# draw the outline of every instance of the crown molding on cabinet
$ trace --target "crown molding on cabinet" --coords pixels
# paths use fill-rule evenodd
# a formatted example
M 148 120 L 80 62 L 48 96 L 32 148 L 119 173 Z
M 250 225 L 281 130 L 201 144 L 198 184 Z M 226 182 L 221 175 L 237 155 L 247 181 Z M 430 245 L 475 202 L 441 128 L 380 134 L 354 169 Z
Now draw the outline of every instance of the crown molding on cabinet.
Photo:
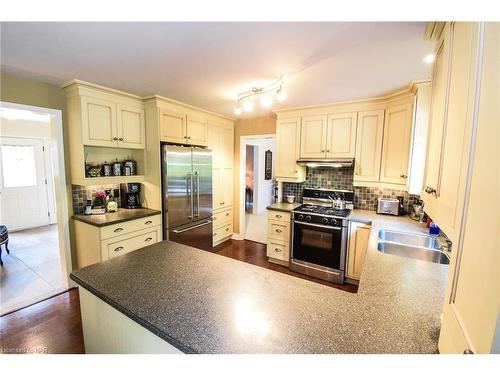
M 108 94 L 117 95 L 127 99 L 137 100 L 142 101 L 144 105 L 153 102 L 157 103 L 168 102 L 178 107 L 180 106 L 193 111 L 202 112 L 208 115 L 228 120 L 232 122 L 236 119 L 200 108 L 178 101 L 158 95 L 151 95 L 143 97 L 132 94 L 122 91 L 99 85 L 78 79 L 74 79 L 68 82 L 67 82 L 59 87 L 64 90 L 70 95 L 72 90 L 87 89 L 102 94 Z

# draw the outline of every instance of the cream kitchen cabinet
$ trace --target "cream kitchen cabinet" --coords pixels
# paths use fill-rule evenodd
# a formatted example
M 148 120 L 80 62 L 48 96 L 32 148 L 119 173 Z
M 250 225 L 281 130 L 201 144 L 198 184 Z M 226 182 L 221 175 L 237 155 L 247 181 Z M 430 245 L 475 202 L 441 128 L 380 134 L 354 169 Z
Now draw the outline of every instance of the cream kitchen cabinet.
M 372 111 L 364 111 L 358 113 L 358 118 L 356 142 L 355 162 L 354 175 L 354 183 L 359 182 L 379 182 L 380 176 L 380 170 L 382 149 L 384 122 L 384 110 L 374 110 Z
M 275 173 L 276 177 L 279 181 L 296 182 L 301 182 L 305 181 L 305 167 L 297 165 L 297 161 L 300 153 L 300 147 L 301 117 L 293 117 L 295 118 L 278 119 L 276 125 L 276 171 Z
M 134 106 L 120 103 L 118 98 L 115 100 L 108 100 L 95 97 L 81 96 L 81 111 L 82 139 L 83 145 L 96 146 L 145 149 L 145 124 L 144 111 L 141 104 Z
M 380 173 L 380 182 L 392 184 L 399 184 L 405 187 L 408 181 L 411 138 L 413 122 L 413 105 L 410 101 L 409 103 L 388 107 L 385 112 L 385 118 L 383 135 L 382 154 Z
M 79 268 L 96 263 L 128 253 L 162 240 L 162 220 L 161 215 L 155 215 L 100 227 L 74 219 L 75 240 L 77 260 Z
M 346 277 L 355 280 L 360 280 L 366 254 L 370 232 L 370 226 L 366 224 L 351 221 L 349 225 L 349 233 L 348 248 L 346 273 Z
M 233 187 L 233 168 L 222 168 L 213 168 L 212 181 L 213 179 L 213 209 L 215 210 L 228 207 L 232 205 Z
M 325 158 L 326 148 L 327 124 L 328 124 L 326 114 L 321 116 L 306 116 L 302 117 L 301 122 L 300 149 L 300 158 L 306 159 Z
M 212 152 L 212 167 L 217 168 L 221 167 L 226 168 L 233 168 L 234 152 L 234 129 L 232 126 L 220 125 L 213 122 L 209 122 L 208 129 L 207 146 Z
M 326 147 L 325 156 L 330 159 L 339 158 L 354 158 L 355 154 L 357 123 L 357 112 L 348 112 L 346 113 L 332 114 L 328 115 L 328 123 L 326 135 Z
M 287 212 L 268 210 L 268 227 L 267 250 L 267 255 L 270 262 L 277 263 L 283 265 L 288 265 L 289 261 L 291 226 L 291 214 Z
M 208 124 L 206 119 L 200 116 L 194 116 L 190 114 L 183 113 L 179 113 L 172 111 L 160 109 L 160 133 L 161 141 L 166 142 L 204 146 L 207 146 L 208 130 Z

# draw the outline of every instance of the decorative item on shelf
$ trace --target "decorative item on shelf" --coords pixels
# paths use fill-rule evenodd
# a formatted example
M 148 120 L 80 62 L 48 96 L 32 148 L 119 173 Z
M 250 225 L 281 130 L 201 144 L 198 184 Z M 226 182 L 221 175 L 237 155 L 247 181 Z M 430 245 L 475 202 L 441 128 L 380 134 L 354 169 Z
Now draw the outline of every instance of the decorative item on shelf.
M 121 176 L 122 174 L 122 163 L 120 162 L 116 159 L 116 160 L 112 165 L 113 176 Z
M 251 112 L 254 108 L 254 99 L 259 98 L 260 100 L 261 107 L 265 109 L 271 109 L 274 99 L 279 102 L 282 102 L 286 100 L 287 96 L 283 89 L 284 83 L 283 77 L 277 81 L 267 86 L 259 87 L 254 87 L 247 91 L 239 93 L 235 109 L 234 110 L 235 115 L 240 115 L 244 112 Z
M 136 165 L 137 165 L 135 161 L 130 158 L 127 160 L 125 160 L 123 164 L 124 164 L 125 175 L 136 175 L 137 173 L 137 169 Z M 127 174 L 127 167 L 129 170 L 129 174 Z
M 93 165 L 95 166 L 90 166 L 87 172 L 87 177 L 95 178 L 96 177 L 100 177 L 101 175 L 101 167 L 98 165 Z
M 105 206 L 106 198 L 106 193 L 103 191 L 100 191 L 96 192 L 94 200 L 94 206 L 95 208 L 99 208 Z
M 112 174 L 112 172 L 111 165 L 105 161 L 102 165 L 102 175 L 106 177 L 111 176 Z

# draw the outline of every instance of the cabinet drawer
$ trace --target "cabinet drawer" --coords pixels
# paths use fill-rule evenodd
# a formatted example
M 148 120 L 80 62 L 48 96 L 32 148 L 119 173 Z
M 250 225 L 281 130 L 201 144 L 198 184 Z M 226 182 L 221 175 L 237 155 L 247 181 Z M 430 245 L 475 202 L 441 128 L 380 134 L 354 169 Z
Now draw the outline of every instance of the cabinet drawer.
M 233 214 L 232 212 L 232 208 L 228 208 L 230 209 L 223 210 L 216 212 L 213 213 L 213 227 L 216 228 L 232 223 L 232 218 Z
M 216 243 L 225 238 L 230 237 L 233 233 L 233 228 L 232 224 L 232 223 L 213 230 L 213 242 Z
M 129 233 L 136 231 L 145 229 L 161 225 L 161 215 L 153 215 L 155 216 L 150 216 L 139 219 L 132 220 L 120 223 L 107 226 L 101 228 L 100 235 L 102 240 Z
M 279 259 L 284 261 L 288 261 L 289 259 L 289 244 L 286 242 L 270 240 L 268 240 L 267 247 L 267 256 L 271 258 Z
M 272 221 L 268 221 L 268 237 L 271 239 L 282 241 L 289 242 L 290 232 L 290 223 L 288 222 Z
M 291 217 L 289 212 L 285 212 L 270 210 L 268 210 L 268 220 L 281 221 L 286 222 L 290 222 Z
M 158 242 L 158 238 L 157 236 L 158 232 L 156 229 L 138 235 L 107 244 L 107 253 L 109 259 L 126 254 L 133 251 Z

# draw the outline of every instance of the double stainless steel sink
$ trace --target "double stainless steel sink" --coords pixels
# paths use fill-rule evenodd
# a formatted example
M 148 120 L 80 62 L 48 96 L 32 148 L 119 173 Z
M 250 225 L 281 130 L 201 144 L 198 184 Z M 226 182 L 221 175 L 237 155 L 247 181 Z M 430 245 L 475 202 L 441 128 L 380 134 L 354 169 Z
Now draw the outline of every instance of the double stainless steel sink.
M 441 264 L 449 264 L 449 255 L 444 251 L 442 251 L 442 247 L 437 238 L 427 235 L 402 232 L 390 230 L 379 230 L 378 251 L 389 254 L 426 261 Z

